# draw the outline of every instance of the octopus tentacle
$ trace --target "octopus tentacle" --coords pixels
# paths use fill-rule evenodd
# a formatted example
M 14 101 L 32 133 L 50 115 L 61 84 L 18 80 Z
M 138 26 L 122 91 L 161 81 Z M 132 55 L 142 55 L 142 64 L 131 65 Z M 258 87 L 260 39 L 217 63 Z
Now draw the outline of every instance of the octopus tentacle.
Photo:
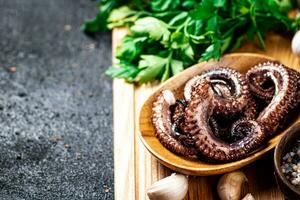
M 242 116 L 241 114 L 241 118 L 250 119 L 255 119 L 258 112 L 257 111 L 257 105 L 256 101 L 252 98 L 251 97 L 248 103 L 243 111 Z
M 221 113 L 226 115 L 230 114 L 235 113 L 242 110 L 247 104 L 249 99 L 249 92 L 247 83 L 244 75 L 240 73 L 235 70 L 225 67 L 221 67 L 219 68 L 206 71 L 187 82 L 184 91 L 184 96 L 187 101 L 189 101 L 195 85 L 205 78 L 209 78 L 210 82 L 215 94 L 214 102 L 215 106 L 215 113 Z
M 242 120 L 237 123 L 233 128 L 234 130 L 237 127 L 244 127 L 240 130 L 246 131 L 244 139 L 231 143 L 227 143 L 221 140 L 214 135 L 209 125 L 209 119 L 213 112 L 214 106 L 213 102 L 214 98 L 213 92 L 206 79 L 205 79 L 197 84 L 194 91 L 192 93 L 190 101 L 186 110 L 186 124 L 189 128 L 192 135 L 195 141 L 195 145 L 202 154 L 212 159 L 223 161 L 230 161 L 238 159 L 246 156 L 260 144 L 261 144 L 265 136 L 265 135 L 260 126 L 256 121 L 252 120 Z
M 165 147 L 171 151 L 178 154 L 186 156 L 193 156 L 197 154 L 198 152 L 195 148 L 189 147 L 186 146 L 182 144 L 177 140 L 175 138 L 177 134 L 172 127 L 170 106 L 174 105 L 176 101 L 176 100 L 173 93 L 169 90 L 165 90 L 159 94 L 153 104 L 152 113 L 152 123 L 154 127 L 156 136 Z
M 267 74 L 262 71 L 257 70 L 255 67 L 251 69 L 246 73 L 246 77 L 249 87 L 250 91 L 256 96 L 267 101 L 269 104 L 272 99 L 274 95 L 275 92 L 275 88 L 274 84 L 271 79 L 267 75 Z M 297 71 L 291 68 L 286 67 L 286 70 L 291 72 L 291 74 L 296 82 L 297 86 L 297 90 L 300 90 L 300 73 Z M 259 65 L 258 67 L 268 63 L 272 65 L 276 65 L 277 66 L 281 65 L 280 63 L 276 62 L 267 62 Z M 280 85 L 282 81 L 281 77 L 282 78 L 280 74 L 275 72 L 274 74 L 277 78 Z
M 287 70 L 290 70 L 293 75 L 295 79 L 294 79 L 297 83 L 297 90 L 300 90 L 300 73 L 294 69 L 290 68 Z
M 224 98 L 230 98 L 231 96 L 231 88 L 227 83 L 226 81 L 222 80 L 216 80 L 212 79 L 211 81 L 210 79 L 210 83 L 213 90 L 216 95 L 221 97 Z
M 296 107 L 300 102 L 300 73 L 297 71 L 293 69 L 289 69 L 291 72 L 293 76 L 293 80 L 295 80 L 297 85 L 297 98 L 296 96 L 294 107 Z
M 185 111 L 186 106 L 187 106 L 185 101 L 183 100 L 176 100 L 175 106 L 174 110 L 172 114 L 172 125 L 173 133 L 175 133 L 174 138 L 181 142 L 183 144 L 188 147 L 194 147 L 194 142 L 192 138 L 189 134 L 185 129 L 185 121 L 184 117 Z
M 215 136 L 221 139 L 225 139 L 228 138 L 229 134 L 228 133 L 228 127 L 222 127 L 219 122 L 215 117 L 211 116 L 209 120 L 209 124 Z
M 234 142 L 243 138 L 244 137 L 243 133 L 239 134 L 241 133 L 232 132 L 231 130 L 232 124 L 236 121 L 240 119 L 247 120 L 253 120 L 256 118 L 257 114 L 257 109 L 256 111 L 257 104 L 254 99 L 251 98 L 246 106 L 241 112 L 237 113 L 229 118 L 225 116 L 211 116 L 209 120 L 210 126 L 215 136 L 219 138 L 224 141 L 227 141 Z
M 261 73 L 254 73 L 251 69 L 247 72 L 246 77 L 249 88 L 252 93 L 253 94 L 259 98 L 264 100 L 268 103 L 271 101 L 274 95 L 275 89 L 274 85 L 267 76 L 264 76 L 267 74 Z
M 295 105 L 297 100 L 297 82 L 293 79 L 293 75 L 292 71 L 285 66 L 284 65 L 272 62 L 265 62 L 254 67 L 250 70 L 249 75 L 254 74 L 262 73 L 271 80 L 274 84 L 275 90 L 274 95 L 271 101 L 265 109 L 261 112 L 256 120 L 264 127 L 265 131 L 272 135 L 275 132 L 286 115 Z
M 186 102 L 183 100 L 176 100 L 176 102 L 174 106 L 174 111 L 172 115 L 172 120 L 174 124 L 180 125 L 184 120 L 184 111 L 186 106 Z

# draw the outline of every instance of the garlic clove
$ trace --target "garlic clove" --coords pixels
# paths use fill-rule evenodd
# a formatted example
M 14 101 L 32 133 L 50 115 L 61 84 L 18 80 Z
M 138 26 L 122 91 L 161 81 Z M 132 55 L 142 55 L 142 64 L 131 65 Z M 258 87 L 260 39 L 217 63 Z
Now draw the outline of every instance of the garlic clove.
M 295 55 L 300 56 L 300 31 L 297 31 L 294 36 L 292 40 L 291 45 L 292 51 Z
M 255 200 L 251 193 L 249 193 L 241 200 Z
M 186 196 L 188 189 L 188 179 L 186 176 L 179 174 L 174 174 L 158 181 L 153 184 L 147 191 L 148 196 L 150 200 L 181 200 Z
M 217 186 L 217 191 L 219 196 L 221 200 L 240 200 L 242 187 L 245 182 L 247 182 L 247 179 L 244 173 L 240 171 L 236 171 L 234 172 L 233 172 L 223 175 L 220 179 Z

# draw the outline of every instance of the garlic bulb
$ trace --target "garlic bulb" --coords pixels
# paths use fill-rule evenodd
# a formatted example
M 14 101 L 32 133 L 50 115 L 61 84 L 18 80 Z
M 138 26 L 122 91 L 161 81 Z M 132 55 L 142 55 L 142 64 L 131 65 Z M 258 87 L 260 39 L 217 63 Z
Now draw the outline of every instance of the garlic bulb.
M 242 186 L 247 180 L 247 179 L 244 173 L 240 171 L 236 171 L 223 175 L 218 182 L 217 191 L 221 200 L 240 200 L 241 198 L 241 192 Z
M 292 51 L 295 55 L 300 56 L 300 31 L 297 31 L 294 36 L 292 40 L 291 47 L 292 47 Z
M 255 200 L 253 196 L 251 196 L 253 195 L 249 193 L 241 200 Z
M 185 196 L 188 190 L 188 180 L 186 176 L 179 174 L 174 174 L 158 181 L 153 184 L 147 191 L 148 196 L 150 200 L 182 200 Z

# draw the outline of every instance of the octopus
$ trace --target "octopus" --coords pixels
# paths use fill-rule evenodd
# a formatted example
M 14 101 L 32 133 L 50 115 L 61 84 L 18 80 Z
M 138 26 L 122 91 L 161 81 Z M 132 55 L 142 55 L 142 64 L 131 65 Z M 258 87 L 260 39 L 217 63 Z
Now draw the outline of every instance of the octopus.
M 252 153 L 264 144 L 269 137 L 277 133 L 278 129 L 281 128 L 289 113 L 297 108 L 300 102 L 300 73 L 277 62 L 270 62 L 268 61 L 257 65 L 248 70 L 246 75 L 228 67 L 217 67 L 213 69 L 205 71 L 189 80 L 186 84 L 183 91 L 184 99 L 176 99 L 172 91 L 166 90 L 159 93 L 153 103 L 152 114 L 152 122 L 156 136 L 162 144 L 166 148 L 175 153 L 184 156 L 208 159 L 213 161 L 228 162 L 240 159 L 245 157 Z

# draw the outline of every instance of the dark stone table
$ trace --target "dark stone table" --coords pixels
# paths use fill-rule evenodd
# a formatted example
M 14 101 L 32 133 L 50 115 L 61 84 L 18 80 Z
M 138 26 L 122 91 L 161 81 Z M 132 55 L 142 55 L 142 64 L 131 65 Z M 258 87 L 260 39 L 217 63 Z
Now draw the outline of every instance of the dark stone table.
M 97 11 L 94 2 L 87 0 L 0 0 L 0 147 L 0 199 L 15 200 L 24 199 L 29 200 L 44 199 L 113 199 L 113 164 L 112 141 L 112 102 L 111 79 L 104 74 L 105 68 L 111 64 L 111 38 L 110 33 L 100 34 L 96 40 L 90 38 L 83 34 L 79 28 L 84 19 L 94 16 Z

